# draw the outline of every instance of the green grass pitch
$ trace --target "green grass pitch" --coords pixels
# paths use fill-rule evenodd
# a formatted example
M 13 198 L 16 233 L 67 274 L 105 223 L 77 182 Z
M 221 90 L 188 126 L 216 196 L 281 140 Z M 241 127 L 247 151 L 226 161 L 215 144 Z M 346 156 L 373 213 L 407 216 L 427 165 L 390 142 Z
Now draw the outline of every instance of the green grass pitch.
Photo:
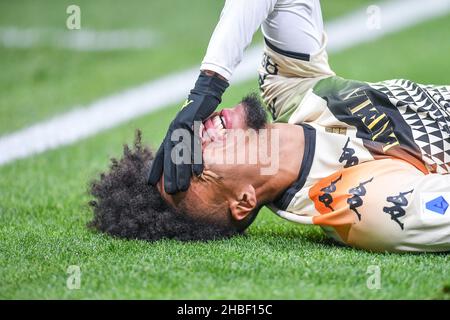
M 108 165 L 110 156 L 120 156 L 122 143 L 132 142 L 135 128 L 142 128 L 144 141 L 156 148 L 179 106 L 175 105 L 72 145 L 0 167 L 0 299 L 72 298 L 79 299 L 131 298 L 170 299 L 272 299 L 404 299 L 450 299 L 450 261 L 447 254 L 375 254 L 332 245 L 317 227 L 300 226 L 279 219 L 267 210 L 263 210 L 246 236 L 209 243 L 181 243 L 173 241 L 144 242 L 119 240 L 87 230 L 85 226 L 92 216 L 86 204 L 89 180 Z M 127 1 L 128 9 L 102 1 L 79 1 L 84 17 L 83 26 L 102 29 L 135 28 L 150 28 L 160 34 L 161 40 L 151 49 L 110 52 L 82 53 L 43 47 L 24 50 L 0 48 L 0 136 L 108 94 L 199 63 L 222 4 L 218 1 L 152 1 L 141 1 Z M 424 83 L 448 84 L 450 16 L 445 16 L 330 56 L 330 62 L 336 73 L 344 77 L 372 81 L 394 78 L 407 78 Z M 46 1 L 38 2 L 0 2 L 0 26 L 43 27 L 56 27 L 64 23 L 67 1 Z M 329 1 L 321 1 L 326 19 L 334 18 L 371 1 Z M 256 75 L 254 81 L 230 88 L 225 95 L 223 106 L 234 105 L 245 92 L 258 89 Z M 68 265 L 78 265 L 81 269 L 81 288 L 70 291 L 66 286 Z M 368 266 L 379 265 L 381 273 L 381 289 L 371 290 L 366 287 Z M 259 34 L 254 41 L 262 40 Z

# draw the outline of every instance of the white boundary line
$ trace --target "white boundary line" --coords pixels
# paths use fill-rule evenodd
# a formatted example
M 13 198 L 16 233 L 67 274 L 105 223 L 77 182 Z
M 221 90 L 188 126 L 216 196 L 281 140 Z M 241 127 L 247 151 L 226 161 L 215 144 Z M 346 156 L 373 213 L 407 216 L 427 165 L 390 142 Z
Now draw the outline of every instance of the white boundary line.
M 129 120 L 170 105 L 178 103 L 183 100 L 193 84 L 198 74 L 198 66 L 185 71 L 167 76 L 140 86 L 99 100 L 85 107 L 76 107 L 71 111 L 34 125 L 11 134 L 0 137 L 0 165 L 19 159 L 72 143 L 123 123 Z M 415 0 L 397 0 L 377 4 L 381 12 L 381 28 L 377 30 L 370 30 L 366 27 L 367 15 L 365 10 L 359 10 L 332 22 L 326 25 L 329 41 L 328 52 L 337 52 L 363 42 L 369 41 L 429 19 L 447 14 L 450 10 L 450 0 L 435 0 L 431 1 Z M 256 77 L 256 70 L 261 58 L 262 48 L 257 47 L 247 50 L 245 57 L 234 74 L 232 83 L 236 84 Z
M 6 27 L 0 27 L 0 45 L 9 48 L 29 48 L 41 46 L 48 46 L 78 51 L 98 51 L 128 49 L 139 49 L 153 47 L 159 37 L 154 33 L 149 30 L 112 30 L 102 31 L 85 29 L 79 30 L 71 30 L 44 28 L 28 28 Z

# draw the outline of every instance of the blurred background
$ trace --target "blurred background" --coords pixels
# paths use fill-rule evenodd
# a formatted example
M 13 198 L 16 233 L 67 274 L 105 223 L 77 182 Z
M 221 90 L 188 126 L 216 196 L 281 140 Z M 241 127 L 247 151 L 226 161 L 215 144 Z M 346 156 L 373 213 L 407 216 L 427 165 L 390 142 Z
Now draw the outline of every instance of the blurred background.
M 299 287 L 291 288 L 289 278 L 260 277 L 259 287 L 251 287 L 246 271 L 233 278 L 215 279 L 214 272 L 205 275 L 205 262 L 189 261 L 189 254 L 198 256 L 199 251 L 163 244 L 151 253 L 145 244 L 114 242 L 109 238 L 87 232 L 84 224 L 91 218 L 86 205 L 88 184 L 92 177 L 107 167 L 110 156 L 121 156 L 122 144 L 132 142 L 135 129 L 142 128 L 144 141 L 156 149 L 184 98 L 184 91 L 170 98 L 170 85 L 163 86 L 168 103 L 160 103 L 151 95 L 145 95 L 136 103 L 143 112 L 102 127 L 102 114 L 109 122 L 108 107 L 115 104 L 114 114 L 129 112 L 128 100 L 119 100 L 123 93 L 186 70 L 197 71 L 224 2 L 217 0 L 129 0 L 125 1 L 91 0 L 0 0 L 0 156 L 5 161 L 0 166 L 0 235 L 2 239 L 0 283 L 0 297 L 115 297 L 119 296 L 138 297 L 256 297 L 295 297 L 379 297 L 370 291 L 359 292 L 352 282 L 343 282 L 342 289 L 317 291 L 320 285 L 314 282 L 318 275 L 332 283 L 341 276 L 351 273 L 345 263 L 352 259 L 351 252 L 337 252 L 331 268 L 336 271 L 327 278 L 320 269 L 302 274 L 305 291 Z M 418 18 L 405 27 L 400 27 L 380 37 L 330 52 L 330 65 L 339 76 L 371 82 L 404 77 L 421 83 L 450 84 L 450 28 L 449 1 L 429 0 L 429 6 L 436 2 L 447 4 L 438 14 L 424 16 L 416 12 Z M 320 245 L 325 240 L 318 229 L 294 226 L 263 212 L 249 233 L 256 237 L 263 234 L 288 236 L 289 243 L 271 242 L 260 255 L 262 265 L 248 265 L 252 272 L 268 275 L 268 265 L 300 273 L 297 267 L 313 256 L 283 256 L 291 262 L 290 267 L 280 264 L 285 260 L 270 256 L 271 252 L 287 252 L 302 246 L 317 256 L 327 257 L 331 249 Z M 373 16 L 373 8 L 393 1 L 353 0 L 321 0 L 326 28 L 336 21 L 344 23 L 357 13 L 362 22 L 353 31 L 375 32 L 364 23 Z M 423 275 L 415 293 L 408 291 L 410 284 L 399 269 L 396 275 L 406 283 L 384 292 L 385 297 L 416 297 L 420 292 L 429 295 L 449 276 L 442 273 L 446 269 L 443 257 L 434 257 L 430 260 L 419 258 L 417 262 L 441 278 L 434 282 Z M 78 261 L 91 268 L 90 286 L 83 292 L 68 292 L 57 285 L 65 281 L 65 266 Z M 246 92 L 258 90 L 256 68 L 253 76 L 242 78 L 225 93 L 222 106 L 234 105 Z M 75 3 L 81 10 L 81 30 L 68 30 L 66 24 L 68 18 L 67 7 Z M 244 249 L 247 243 L 237 240 L 224 245 L 220 243 L 211 249 L 226 254 Z M 188 275 L 182 272 L 178 264 L 188 263 L 191 271 L 207 280 L 181 285 Z M 103 102 L 103 113 L 92 118 L 78 112 L 98 105 Z M 67 134 L 84 125 L 90 125 L 101 129 L 67 138 Z M 53 131 L 39 130 L 41 124 L 53 120 L 62 124 Z M 186 80 L 192 73 L 177 78 L 186 87 L 185 96 L 194 83 Z M 150 259 L 152 267 L 129 267 L 142 259 Z M 219 294 L 194 289 L 221 287 L 226 289 Z M 263 43 L 259 31 L 253 39 L 252 48 Z M 380 11 L 378 32 L 384 30 L 383 17 L 386 12 Z M 394 256 L 388 261 L 394 270 L 400 261 Z M 360 261 L 370 262 L 373 257 L 358 253 Z M 166 254 L 178 256 L 180 260 L 166 261 Z M 247 291 L 234 291 L 241 284 L 248 284 Z M 393 2 L 402 3 L 406 15 L 409 0 Z M 69 111 L 78 115 L 62 121 Z M 178 271 L 167 278 L 168 267 Z M 226 271 L 236 270 L 229 266 L 221 260 Z M 404 15 L 400 10 L 397 20 L 402 21 Z M 15 153 L 20 160 L 8 156 L 10 152 Z M 116 274 L 112 281 L 104 274 Z M 148 104 L 161 105 L 157 108 L 147 108 Z M 209 246 L 202 249 L 203 254 L 210 252 Z M 261 288 L 271 288 L 266 296 Z
M 75 2 L 81 8 L 81 30 L 68 30 L 65 23 L 69 15 L 65 11 L 74 1 L 57 0 L 19 1 L 0 1 L 0 134 L 12 132 L 77 106 L 87 105 L 97 99 L 183 69 L 200 65 L 210 36 L 219 16 L 224 1 L 191 0 L 152 1 L 144 0 L 116 1 L 104 0 Z M 450 46 L 449 35 L 449 16 L 445 15 L 399 32 L 385 39 L 362 45 L 331 55 L 330 62 L 336 73 L 344 77 L 371 81 L 402 77 L 424 82 L 448 83 L 448 61 L 445 56 Z M 364 9 L 377 2 L 366 0 L 322 0 L 322 8 L 325 22 L 346 15 L 357 9 Z M 247 87 L 256 88 L 256 71 L 254 80 L 248 82 Z M 259 32 L 254 38 L 254 44 L 261 44 L 261 37 Z

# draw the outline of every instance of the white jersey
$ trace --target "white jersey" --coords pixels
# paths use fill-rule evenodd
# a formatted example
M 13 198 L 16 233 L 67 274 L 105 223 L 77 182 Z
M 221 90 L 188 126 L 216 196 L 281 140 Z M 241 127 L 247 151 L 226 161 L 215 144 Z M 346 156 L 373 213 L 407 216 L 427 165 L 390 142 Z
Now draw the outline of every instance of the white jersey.
M 271 209 L 283 217 L 295 222 L 319 225 L 333 238 L 351 246 L 378 251 L 450 251 L 450 86 L 421 85 L 407 80 L 395 80 L 373 83 L 342 79 L 333 75 L 328 66 L 324 40 L 322 50 L 307 61 L 284 56 L 266 46 L 263 62 L 260 68 L 260 83 L 262 95 L 274 119 L 278 122 L 286 122 L 303 126 L 305 135 L 304 155 L 298 179 L 271 205 Z
M 250 43 L 254 34 L 260 27 L 264 36 L 266 44 L 283 53 L 289 55 L 307 56 L 316 52 L 321 48 L 323 27 L 322 15 L 319 0 L 226 0 L 225 5 L 221 13 L 219 21 L 210 40 L 209 45 L 201 66 L 201 70 L 210 70 L 218 73 L 229 80 L 234 70 L 242 59 L 244 50 Z

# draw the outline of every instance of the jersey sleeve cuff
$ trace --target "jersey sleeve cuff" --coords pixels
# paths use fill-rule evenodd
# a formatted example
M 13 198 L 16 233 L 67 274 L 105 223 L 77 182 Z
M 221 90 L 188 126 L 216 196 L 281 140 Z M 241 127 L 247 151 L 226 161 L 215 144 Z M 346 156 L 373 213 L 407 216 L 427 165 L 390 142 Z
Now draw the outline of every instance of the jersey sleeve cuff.
M 213 63 L 202 63 L 201 66 L 201 70 L 209 70 L 215 72 L 219 74 L 223 77 L 228 81 L 229 81 L 232 75 L 232 73 L 229 69 L 225 68 Z

